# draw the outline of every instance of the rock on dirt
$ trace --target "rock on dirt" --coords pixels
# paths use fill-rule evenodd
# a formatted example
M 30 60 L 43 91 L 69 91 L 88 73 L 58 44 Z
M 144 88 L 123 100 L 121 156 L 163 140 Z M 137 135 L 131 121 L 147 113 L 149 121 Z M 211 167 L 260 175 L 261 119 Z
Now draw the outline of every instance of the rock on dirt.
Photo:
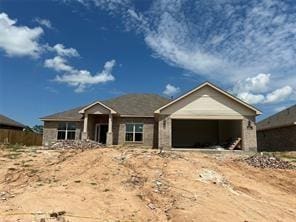
M 295 169 L 295 166 L 286 161 L 282 160 L 278 158 L 265 155 L 254 155 L 252 156 L 245 159 L 245 160 L 249 165 L 260 168 L 265 168 L 282 169 Z
M 203 169 L 199 174 L 199 181 L 207 183 L 210 182 L 216 184 L 226 184 L 227 182 L 225 178 L 221 175 L 215 171 L 213 170 L 207 169 Z
M 81 140 L 62 140 L 54 143 L 49 146 L 49 149 L 91 149 L 100 148 L 104 147 L 104 145 L 100 143 L 94 141 L 86 140 L 87 141 Z

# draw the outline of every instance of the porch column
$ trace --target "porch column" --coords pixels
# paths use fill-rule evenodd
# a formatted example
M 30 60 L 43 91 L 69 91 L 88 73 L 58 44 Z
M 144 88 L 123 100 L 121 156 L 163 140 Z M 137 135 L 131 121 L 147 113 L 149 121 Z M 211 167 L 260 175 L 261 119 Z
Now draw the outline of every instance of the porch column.
M 109 114 L 108 125 L 108 129 L 107 136 L 106 145 L 113 145 L 113 134 L 112 129 L 113 117 L 111 111 Z
M 84 140 L 88 139 L 88 135 L 87 131 L 88 125 L 88 114 L 85 114 L 84 118 L 84 122 L 82 136 L 82 140 Z

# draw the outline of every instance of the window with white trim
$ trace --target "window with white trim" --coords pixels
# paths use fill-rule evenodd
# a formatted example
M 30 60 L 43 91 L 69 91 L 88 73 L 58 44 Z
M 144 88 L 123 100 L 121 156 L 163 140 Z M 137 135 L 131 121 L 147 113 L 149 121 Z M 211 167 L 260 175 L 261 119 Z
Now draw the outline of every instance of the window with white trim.
M 141 123 L 130 123 L 126 124 L 126 130 L 125 137 L 125 141 L 130 142 L 142 142 L 143 140 L 143 124 Z
M 71 122 L 60 122 L 58 126 L 58 130 L 57 139 L 60 140 L 75 140 L 75 138 L 76 124 Z

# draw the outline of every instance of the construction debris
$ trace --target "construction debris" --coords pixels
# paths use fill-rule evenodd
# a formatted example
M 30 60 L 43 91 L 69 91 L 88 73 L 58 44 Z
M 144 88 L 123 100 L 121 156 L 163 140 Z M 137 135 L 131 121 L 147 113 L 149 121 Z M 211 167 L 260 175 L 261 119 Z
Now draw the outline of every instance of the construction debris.
M 249 157 L 246 159 L 245 160 L 248 164 L 254 167 L 263 168 L 283 169 L 296 169 L 296 167 L 288 162 L 272 156 L 262 155 L 254 155 L 250 157 Z
M 93 149 L 100 148 L 104 147 L 104 145 L 95 141 L 87 140 L 61 140 L 54 143 L 49 146 L 50 149 Z
M 210 182 L 214 184 L 226 184 L 227 182 L 225 178 L 221 175 L 215 171 L 208 169 L 203 169 L 199 174 L 199 181 L 207 183 Z
M 155 210 L 156 208 L 156 207 L 153 203 L 149 203 L 147 206 L 152 210 Z

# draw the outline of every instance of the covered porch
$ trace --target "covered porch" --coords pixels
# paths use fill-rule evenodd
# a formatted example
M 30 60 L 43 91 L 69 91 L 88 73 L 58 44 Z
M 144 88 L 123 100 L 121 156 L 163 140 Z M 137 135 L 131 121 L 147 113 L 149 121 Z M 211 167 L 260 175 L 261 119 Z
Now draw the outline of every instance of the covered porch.
M 80 113 L 84 115 L 83 130 L 81 139 L 84 140 L 91 140 L 96 141 L 100 143 L 108 145 L 112 145 L 113 143 L 113 119 L 116 114 L 116 112 L 110 108 L 99 102 L 96 102 L 79 111 L 81 112 Z

